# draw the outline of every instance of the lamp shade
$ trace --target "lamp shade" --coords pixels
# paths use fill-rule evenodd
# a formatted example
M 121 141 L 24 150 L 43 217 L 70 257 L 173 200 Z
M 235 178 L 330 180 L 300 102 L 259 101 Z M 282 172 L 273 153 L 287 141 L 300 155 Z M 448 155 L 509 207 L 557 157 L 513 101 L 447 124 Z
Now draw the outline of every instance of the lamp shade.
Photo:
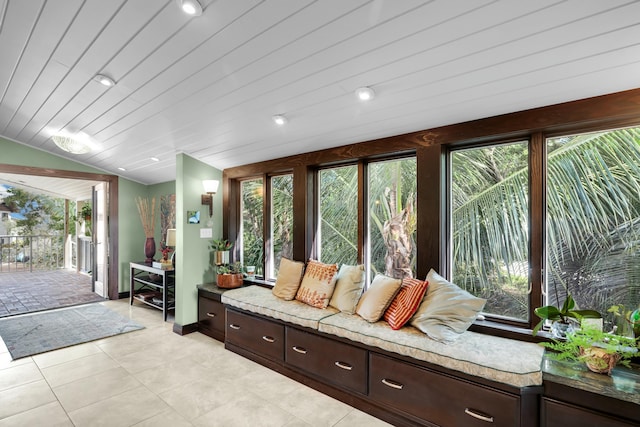
M 166 246 L 171 247 L 175 247 L 176 245 L 176 229 L 167 229 L 166 240 Z
M 215 180 L 203 180 L 203 184 L 204 190 L 207 193 L 215 194 L 217 192 L 219 184 L 219 181 Z

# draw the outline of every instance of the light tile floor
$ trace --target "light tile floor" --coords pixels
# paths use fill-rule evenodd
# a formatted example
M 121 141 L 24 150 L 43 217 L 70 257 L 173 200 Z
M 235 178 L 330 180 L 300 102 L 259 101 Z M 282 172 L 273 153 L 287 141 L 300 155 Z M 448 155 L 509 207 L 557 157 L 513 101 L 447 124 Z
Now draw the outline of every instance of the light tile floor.
M 199 333 L 180 336 L 172 332 L 172 322 L 162 322 L 160 311 L 136 305 L 130 308 L 127 299 L 101 303 L 108 307 L 143 324 L 146 329 L 12 361 L 4 343 L 0 342 L 0 426 L 139 426 L 159 427 L 204 426 L 311 426 L 372 427 L 389 425 L 371 416 L 224 349 L 223 344 Z

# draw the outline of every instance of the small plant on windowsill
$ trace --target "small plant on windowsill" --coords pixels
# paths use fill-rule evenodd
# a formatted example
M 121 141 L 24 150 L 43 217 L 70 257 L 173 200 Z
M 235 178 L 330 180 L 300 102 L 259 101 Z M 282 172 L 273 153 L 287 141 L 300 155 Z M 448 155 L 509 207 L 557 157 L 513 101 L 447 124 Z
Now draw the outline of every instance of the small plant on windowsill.
M 633 338 L 607 333 L 591 327 L 585 327 L 581 329 L 567 332 L 565 340 L 557 340 L 540 344 L 553 351 L 548 357 L 555 360 L 564 361 L 579 361 L 585 363 L 589 370 L 598 373 L 606 373 L 610 375 L 613 368 L 618 364 L 629 367 L 632 359 L 637 356 L 639 350 L 638 344 Z
M 601 314 L 594 310 L 574 310 L 575 302 L 571 295 L 568 294 L 561 308 L 550 305 L 536 308 L 534 312 L 541 320 L 533 329 L 532 333 L 535 337 L 547 319 L 552 322 L 552 332 L 555 337 L 559 338 L 563 337 L 570 329 L 572 318 L 578 325 L 583 318 L 602 318 Z

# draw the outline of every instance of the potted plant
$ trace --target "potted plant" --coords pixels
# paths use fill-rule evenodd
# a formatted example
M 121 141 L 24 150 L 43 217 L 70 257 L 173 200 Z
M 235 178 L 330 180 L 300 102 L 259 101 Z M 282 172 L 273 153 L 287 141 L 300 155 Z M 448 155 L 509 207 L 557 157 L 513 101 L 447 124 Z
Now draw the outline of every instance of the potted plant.
M 232 264 L 222 264 L 217 267 L 217 285 L 218 287 L 227 289 L 240 287 L 243 283 L 243 267 L 241 262 L 236 262 Z
M 536 308 L 533 312 L 542 319 L 533 329 L 532 333 L 535 337 L 546 320 L 552 321 L 552 332 L 555 337 L 563 337 L 570 328 L 570 322 L 572 318 L 579 323 L 584 318 L 602 318 L 601 314 L 594 310 L 574 310 L 575 302 L 571 295 L 568 294 L 561 308 L 550 305 Z
M 229 250 L 233 247 L 233 243 L 225 239 L 213 239 L 209 246 L 215 253 L 215 264 L 218 265 L 229 264 Z
M 85 203 L 81 208 L 80 215 L 80 217 L 86 221 L 86 222 L 90 222 L 92 218 L 92 208 L 90 204 L 89 203 Z
M 565 340 L 556 340 L 540 344 L 554 351 L 548 355 L 551 359 L 558 360 L 580 361 L 585 363 L 589 370 L 598 373 L 606 373 L 610 375 L 613 368 L 618 364 L 630 367 L 630 361 L 638 354 L 638 344 L 635 339 L 601 331 L 594 328 L 584 328 L 567 332 Z

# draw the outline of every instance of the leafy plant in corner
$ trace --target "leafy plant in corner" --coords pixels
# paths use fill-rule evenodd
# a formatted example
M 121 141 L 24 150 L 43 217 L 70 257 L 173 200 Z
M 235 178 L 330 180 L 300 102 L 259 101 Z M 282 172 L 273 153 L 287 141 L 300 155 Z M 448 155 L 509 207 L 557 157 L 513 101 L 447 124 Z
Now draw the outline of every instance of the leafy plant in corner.
M 217 274 L 239 274 L 243 273 L 243 266 L 241 262 L 236 262 L 232 264 L 224 264 L 217 267 Z
M 541 318 L 541 320 L 533 329 L 532 334 L 535 336 L 543 325 L 545 320 L 561 322 L 562 323 L 569 323 L 569 319 L 575 319 L 579 324 L 582 318 L 600 318 L 602 317 L 600 313 L 594 310 L 574 310 L 575 302 L 571 295 L 568 295 L 560 309 L 554 306 L 550 305 L 536 308 L 534 311 L 537 316 Z
M 549 358 L 561 361 L 578 361 L 586 363 L 587 367 L 594 372 L 610 374 L 616 363 L 630 368 L 630 362 L 638 354 L 638 343 L 632 338 L 622 336 L 604 332 L 594 328 L 581 328 L 583 329 L 567 332 L 565 340 L 553 340 L 553 342 L 539 343 L 554 352 L 547 354 Z
M 233 242 L 229 242 L 228 240 L 224 239 L 213 239 L 209 246 L 211 250 L 216 251 L 229 251 L 233 246 Z

